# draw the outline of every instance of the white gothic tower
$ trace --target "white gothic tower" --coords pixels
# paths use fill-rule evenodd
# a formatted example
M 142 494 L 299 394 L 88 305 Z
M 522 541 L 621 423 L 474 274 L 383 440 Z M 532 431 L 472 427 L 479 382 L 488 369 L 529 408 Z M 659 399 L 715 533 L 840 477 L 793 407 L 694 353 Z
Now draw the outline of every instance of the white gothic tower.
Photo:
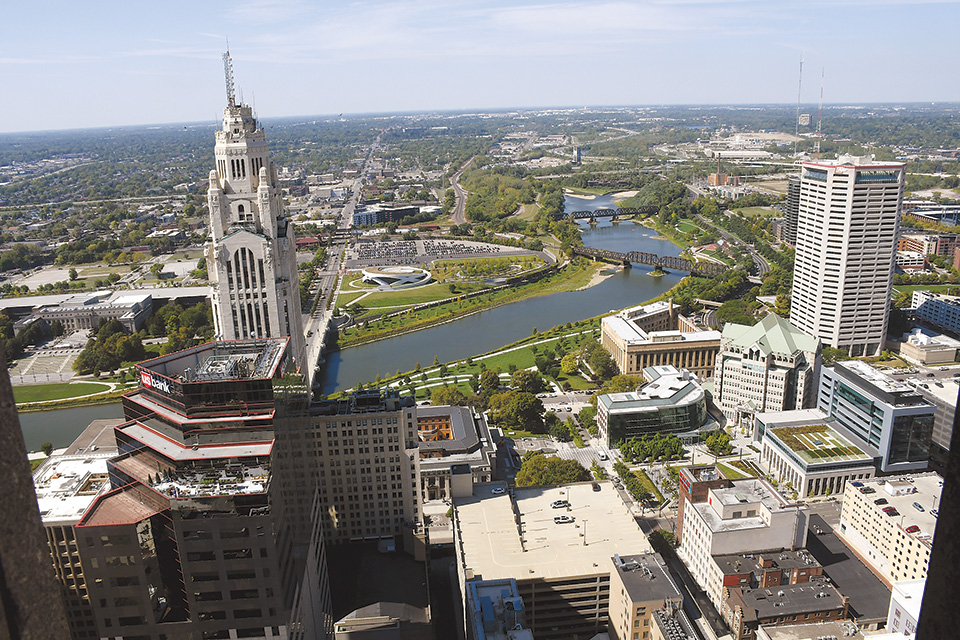
M 260 128 L 250 106 L 236 103 L 234 95 L 232 62 L 228 51 L 224 56 L 228 103 L 224 111 L 222 129 L 216 132 L 215 154 L 216 169 L 210 172 L 208 194 L 211 240 L 207 247 L 206 261 L 213 286 L 213 311 L 215 331 L 219 339 L 251 339 L 290 336 L 291 354 L 300 368 L 305 351 L 293 225 L 284 217 L 282 196 L 274 168 L 270 161 L 264 131 Z

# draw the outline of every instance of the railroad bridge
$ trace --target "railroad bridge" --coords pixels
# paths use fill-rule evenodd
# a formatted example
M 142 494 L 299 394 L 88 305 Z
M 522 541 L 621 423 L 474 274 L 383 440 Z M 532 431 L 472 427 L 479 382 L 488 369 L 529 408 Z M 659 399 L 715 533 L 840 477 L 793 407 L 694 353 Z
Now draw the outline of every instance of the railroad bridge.
M 628 267 L 633 263 L 648 265 L 667 270 L 688 271 L 692 273 L 712 276 L 726 273 L 731 268 L 724 265 L 705 262 L 697 262 L 674 256 L 663 256 L 653 253 L 635 251 L 626 253 L 580 246 L 572 248 L 575 254 L 590 257 L 596 260 L 618 263 Z
M 644 206 L 642 207 L 628 207 L 612 209 L 598 209 L 591 211 L 577 211 L 555 214 L 555 219 L 586 219 L 593 220 L 603 217 L 618 218 L 631 215 L 652 214 L 659 212 L 659 207 L 655 206 Z

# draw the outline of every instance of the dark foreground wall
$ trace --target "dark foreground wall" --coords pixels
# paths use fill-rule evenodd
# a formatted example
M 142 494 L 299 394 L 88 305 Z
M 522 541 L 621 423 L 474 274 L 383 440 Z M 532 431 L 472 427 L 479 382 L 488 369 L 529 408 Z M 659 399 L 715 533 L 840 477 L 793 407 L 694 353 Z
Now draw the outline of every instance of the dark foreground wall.
M 68 640 L 70 636 L 59 586 L 54 575 L 52 561 L 40 517 L 30 469 L 2 347 L 0 340 L 0 640 Z

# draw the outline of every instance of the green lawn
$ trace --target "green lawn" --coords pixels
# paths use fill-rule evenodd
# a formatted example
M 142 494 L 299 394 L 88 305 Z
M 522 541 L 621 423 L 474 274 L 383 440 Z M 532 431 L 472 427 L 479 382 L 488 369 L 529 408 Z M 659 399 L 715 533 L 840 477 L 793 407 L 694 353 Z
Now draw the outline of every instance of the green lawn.
M 731 465 L 718 462 L 717 465 L 727 478 L 733 480 L 751 477 L 751 476 Z
M 782 215 L 772 207 L 758 206 L 751 207 L 746 207 L 735 210 L 744 215 L 755 216 L 757 215 L 765 217 L 776 217 Z
M 79 382 L 65 385 L 64 383 L 20 386 L 13 388 L 16 403 L 25 403 L 65 399 L 97 393 L 109 390 L 110 386 L 106 384 L 97 382 Z
M 687 221 L 682 221 L 677 224 L 677 230 L 683 233 L 694 233 L 700 229 L 698 226 Z
M 349 293 L 342 293 L 337 296 L 336 306 L 341 307 L 345 307 L 350 305 L 354 301 L 366 292 L 351 292 Z
M 645 491 L 646 491 L 654 495 L 658 503 L 658 504 L 664 502 L 664 497 L 646 473 L 645 471 L 641 470 L 633 471 L 633 473 L 640 481 Z
M 727 265 L 732 266 L 733 262 L 731 258 L 722 252 L 718 251 L 710 250 L 703 250 L 702 253 L 716 258 L 722 261 Z
M 506 436 L 514 439 L 521 438 L 546 438 L 545 434 L 539 434 L 521 430 L 506 430 L 505 433 Z
M 526 204 L 522 206 L 523 210 L 517 217 L 522 220 L 533 221 L 538 213 L 540 208 L 538 204 Z
M 378 292 L 372 293 L 361 302 L 362 306 L 372 309 L 383 307 L 394 307 L 415 305 L 453 297 L 459 295 L 450 292 L 448 284 L 434 283 L 427 285 L 409 289 L 384 292 Z M 478 289 L 475 287 L 457 286 L 458 293 L 464 293 Z

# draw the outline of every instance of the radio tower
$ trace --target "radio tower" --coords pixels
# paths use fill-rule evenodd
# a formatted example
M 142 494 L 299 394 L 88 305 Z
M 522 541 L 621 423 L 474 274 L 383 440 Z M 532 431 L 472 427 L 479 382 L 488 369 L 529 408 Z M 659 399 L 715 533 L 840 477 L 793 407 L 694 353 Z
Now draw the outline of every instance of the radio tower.
M 799 121 L 801 105 L 802 76 L 803 60 L 803 53 L 801 56 L 799 67 L 798 94 L 795 127 L 795 133 L 794 156 L 795 160 L 797 159 L 799 134 Z
M 820 98 L 818 112 L 818 118 L 816 136 L 816 158 L 820 160 L 820 151 L 822 132 L 822 115 L 823 93 L 824 73 L 824 69 L 822 66 L 821 76 Z
M 235 100 L 234 81 L 232 63 L 232 59 L 230 55 L 229 48 L 223 55 L 227 100 L 228 107 L 236 107 Z

